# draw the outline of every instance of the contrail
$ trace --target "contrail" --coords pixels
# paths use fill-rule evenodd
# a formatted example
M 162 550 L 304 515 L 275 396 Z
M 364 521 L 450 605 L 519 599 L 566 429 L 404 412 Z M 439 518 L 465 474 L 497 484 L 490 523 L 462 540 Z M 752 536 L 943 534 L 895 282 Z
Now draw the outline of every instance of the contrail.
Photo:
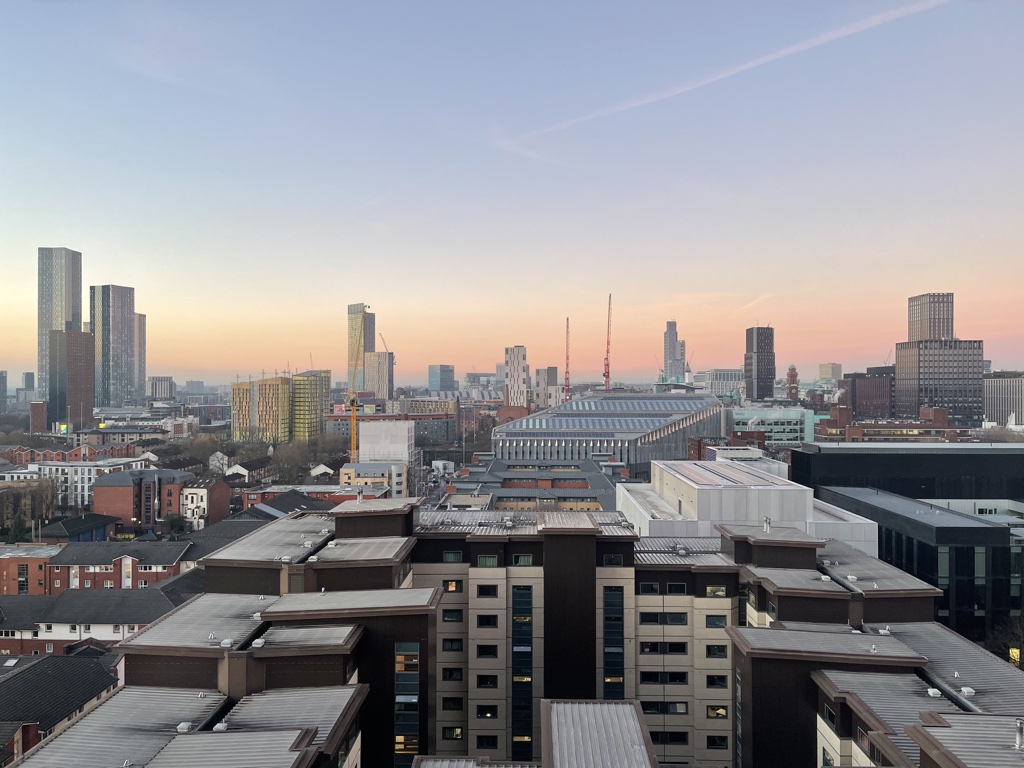
M 885 25 L 891 22 L 947 4 L 951 0 L 923 0 L 907 6 L 879 14 L 819 35 L 699 79 L 668 89 L 652 93 L 622 102 L 530 132 L 518 138 L 514 143 L 523 143 L 543 135 L 562 131 L 587 122 L 616 115 L 641 107 L 667 100 L 705 87 L 767 64 Z

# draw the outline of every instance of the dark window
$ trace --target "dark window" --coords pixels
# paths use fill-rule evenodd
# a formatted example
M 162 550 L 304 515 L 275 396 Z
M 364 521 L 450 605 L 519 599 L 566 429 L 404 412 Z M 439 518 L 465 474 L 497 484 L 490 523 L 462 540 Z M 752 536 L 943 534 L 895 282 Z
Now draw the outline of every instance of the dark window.
M 708 645 L 706 648 L 706 657 L 709 658 L 723 659 L 728 658 L 728 645 L 719 645 Z
M 443 551 L 443 562 L 450 563 L 462 563 L 463 555 L 461 551 Z
M 487 658 L 494 659 L 498 657 L 498 646 L 490 644 L 477 645 L 477 658 Z
M 477 565 L 481 568 L 494 568 L 498 567 L 498 559 L 497 555 L 479 555 Z
M 706 628 L 723 628 L 727 626 L 727 617 L 724 615 L 708 615 L 706 618 Z
M 477 616 L 477 624 L 478 628 L 494 628 L 498 627 L 498 614 L 481 614 Z
M 447 652 L 459 652 L 463 651 L 463 640 L 460 638 L 446 638 L 442 640 L 442 651 Z
M 666 673 L 667 677 L 667 684 L 680 684 L 684 685 L 688 684 L 688 673 L 679 671 L 670 671 Z
M 660 624 L 660 614 L 655 612 L 641 612 L 639 615 L 639 622 L 641 625 Z
M 688 644 L 685 642 L 669 642 L 667 645 L 667 649 L 665 652 L 669 654 L 686 654 L 688 650 Z
M 728 737 L 723 735 L 709 735 L 706 739 L 707 750 L 728 750 Z
M 476 748 L 482 750 L 493 750 L 498 748 L 498 739 L 497 735 L 478 735 L 476 738 Z
M 442 668 L 442 681 L 463 681 L 463 669 L 459 668 Z
M 667 583 L 667 594 L 672 595 L 680 595 L 687 594 L 686 583 Z
M 446 580 L 442 582 L 442 591 L 449 593 L 461 593 L 463 590 L 463 584 L 462 580 Z
M 707 675 L 706 680 L 706 687 L 710 689 L 727 689 L 728 685 L 728 679 L 726 675 Z
M 462 697 L 442 697 L 442 709 L 449 711 L 462 711 L 464 707 L 464 701 Z
M 462 609 L 444 609 L 442 613 L 443 622 L 452 623 L 456 623 L 463 622 L 464 618 Z
M 603 556 L 603 565 L 606 567 L 623 567 L 623 555 L 619 554 L 607 554 Z
M 513 566 L 533 566 L 533 554 L 513 554 Z
M 659 594 L 659 585 L 655 582 L 639 582 L 639 594 Z
M 493 689 L 498 687 L 498 679 L 497 675 L 477 675 L 477 688 L 486 689 Z
M 442 740 L 463 740 L 463 727 L 444 727 L 442 730 Z
M 641 701 L 641 707 L 644 714 L 660 714 L 664 715 L 681 714 L 687 714 L 688 710 L 687 702 L 648 701 Z
M 669 612 L 662 614 L 662 623 L 669 625 L 686 625 L 688 622 L 688 615 L 684 612 Z
M 824 711 L 825 719 L 831 728 L 834 730 L 836 729 L 836 715 L 834 711 L 826 704 L 824 707 Z
M 476 715 L 477 719 L 497 719 L 498 715 L 498 707 L 495 705 L 478 705 L 476 708 Z
M 498 586 L 495 584 L 481 584 L 477 586 L 477 597 L 483 598 L 498 597 Z
M 654 744 L 667 745 L 684 745 L 688 744 L 688 732 L 681 732 L 651 731 L 650 735 Z

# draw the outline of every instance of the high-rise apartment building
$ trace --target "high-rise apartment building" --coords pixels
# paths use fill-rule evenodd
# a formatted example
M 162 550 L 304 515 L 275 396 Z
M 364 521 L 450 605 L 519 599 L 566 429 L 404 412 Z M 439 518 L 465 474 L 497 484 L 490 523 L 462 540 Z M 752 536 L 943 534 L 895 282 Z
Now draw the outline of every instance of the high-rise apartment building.
M 663 339 L 664 355 L 662 381 L 667 382 L 685 382 L 686 369 L 685 340 L 678 340 L 677 321 L 667 321 Z
M 145 386 L 147 379 L 146 350 L 146 339 L 147 331 L 145 314 L 135 313 L 134 318 L 135 352 L 135 369 L 134 373 L 135 389 L 135 403 L 143 403 L 145 398 Z
M 368 352 L 364 356 L 362 375 L 363 379 L 363 385 L 360 389 L 364 391 L 372 391 L 377 398 L 390 399 L 394 397 L 394 354 L 383 350 L 382 352 Z
M 979 340 L 963 340 L 955 338 L 953 323 L 953 294 L 924 294 L 908 300 L 908 341 L 897 343 L 894 415 L 898 418 L 917 418 L 921 407 L 940 407 L 948 410 L 951 424 L 958 427 L 980 427 L 983 414 L 983 342 Z
M 24 372 L 22 375 L 22 389 L 27 392 L 35 391 L 36 387 L 36 378 L 34 372 Z
M 744 359 L 744 377 L 747 399 L 755 401 L 773 398 L 776 372 L 774 341 L 774 327 L 751 327 L 746 330 L 746 345 Z
M 821 363 L 819 366 L 819 371 L 818 376 L 819 380 L 832 381 L 837 381 L 842 378 L 842 365 L 839 363 Z
M 160 400 L 173 400 L 176 396 L 177 388 L 172 376 L 156 376 L 147 378 L 146 396 L 151 399 Z
M 375 328 L 375 314 L 368 311 L 369 307 L 362 303 L 348 305 L 347 341 L 348 345 L 347 367 L 349 384 L 355 391 L 363 391 L 365 378 L 361 369 L 356 373 L 357 361 L 361 363 L 365 354 L 376 351 L 375 344 L 376 333 Z
M 504 379 L 504 402 L 505 406 L 529 407 L 530 378 L 526 347 L 523 344 L 505 348 Z
M 65 330 L 80 331 L 82 327 L 82 302 L 81 253 L 67 248 L 50 248 L 40 247 L 38 251 L 38 320 L 37 357 L 38 387 L 43 396 L 48 392 L 49 330 Z
M 95 351 L 94 340 L 91 334 L 76 330 L 63 331 L 51 330 L 48 335 L 48 397 L 47 420 L 50 425 L 66 423 L 75 430 L 91 426 L 94 405 L 95 367 Z
M 280 376 L 233 384 L 232 389 L 232 440 L 239 442 L 263 442 L 278 443 L 290 441 L 292 420 L 291 399 L 291 379 Z
M 1007 426 L 1012 416 L 1018 425 L 1024 422 L 1024 371 L 999 371 L 984 375 L 983 387 L 984 391 L 984 411 L 985 421 L 994 423 L 1000 426 Z
M 292 379 L 292 423 L 291 427 L 292 439 L 305 442 L 324 433 L 326 428 L 326 416 L 330 406 L 331 370 L 311 370 L 294 375 Z
M 453 365 L 441 364 L 428 366 L 428 390 L 444 392 L 458 390 L 455 375 L 455 368 Z
M 7 370 L 0 370 L 0 413 L 4 413 L 6 409 L 8 394 Z
M 96 405 L 103 407 L 119 407 L 135 401 L 138 364 L 136 354 L 136 320 L 134 288 L 114 285 L 90 286 L 90 329 L 95 341 L 95 385 Z

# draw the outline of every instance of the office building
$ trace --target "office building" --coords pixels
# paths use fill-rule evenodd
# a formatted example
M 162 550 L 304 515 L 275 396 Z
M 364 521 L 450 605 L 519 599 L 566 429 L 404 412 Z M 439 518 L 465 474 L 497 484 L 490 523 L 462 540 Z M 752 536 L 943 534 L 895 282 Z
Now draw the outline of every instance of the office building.
M 374 393 L 375 397 L 382 399 L 392 399 L 394 395 L 394 356 L 392 352 L 382 351 L 380 352 L 369 352 L 364 355 L 362 372 L 363 380 L 361 391 Z
M 134 318 L 135 352 L 135 367 L 134 376 L 135 388 L 134 403 L 139 404 L 145 404 L 145 387 L 147 380 L 147 363 L 146 359 L 147 341 L 147 335 L 146 314 L 135 313 Z
M 326 432 L 326 418 L 330 405 L 331 370 L 311 370 L 293 375 L 291 382 L 291 405 L 292 415 L 291 434 L 293 440 L 306 442 Z
M 90 286 L 90 326 L 95 344 L 95 393 L 97 406 L 119 407 L 134 403 L 136 395 L 136 375 L 139 369 L 136 348 L 137 317 L 135 311 L 135 301 L 134 288 L 114 285 Z
M 842 365 L 839 363 L 823 363 L 819 365 L 818 379 L 824 381 L 837 381 L 842 378 Z
M 797 407 L 785 408 L 729 407 L 723 409 L 723 435 L 728 436 L 744 437 L 754 440 L 763 448 L 794 448 L 805 442 L 814 442 L 814 412 L 809 409 Z
M 291 381 L 288 377 L 279 376 L 232 384 L 232 440 L 239 442 L 261 442 L 278 443 L 291 441 L 292 418 Z
M 49 355 L 49 331 L 82 331 L 82 300 L 81 253 L 67 248 L 50 248 L 40 247 L 38 251 L 38 328 L 37 357 L 38 389 L 43 396 L 49 391 L 48 375 Z
M 747 400 L 758 401 L 773 398 L 776 367 L 774 344 L 774 327 L 751 327 L 746 330 L 746 343 L 744 359 L 744 377 Z
M 896 344 L 896 363 L 894 415 L 899 418 L 915 418 L 923 406 L 947 408 L 953 425 L 967 427 L 980 427 L 983 415 L 983 342 L 979 340 L 963 340 L 955 338 L 953 324 L 953 294 L 926 294 L 909 298 L 908 323 L 909 341 Z M 923 334 L 932 334 L 931 338 L 924 338 Z
M 681 383 L 686 381 L 686 367 L 685 340 L 678 339 L 677 322 L 673 320 L 666 323 L 666 329 L 663 335 L 663 362 L 662 381 Z
M 984 375 L 983 381 L 984 403 L 984 420 L 1001 427 L 1007 426 L 1013 418 L 1017 425 L 1024 423 L 1024 372 L 1016 371 L 1000 371 Z
M 527 351 L 525 346 L 517 345 L 505 348 L 504 381 L 504 405 L 509 406 L 528 408 L 529 404 L 530 382 L 530 371 L 527 359 Z
M 375 342 L 376 337 L 375 324 L 375 314 L 368 311 L 369 307 L 362 303 L 348 305 L 347 318 L 347 372 L 349 384 L 354 391 L 359 392 L 364 390 L 364 379 L 363 370 L 356 371 L 358 361 L 362 365 L 363 355 L 376 351 Z
M 35 385 L 36 378 L 34 372 L 24 372 L 22 375 L 22 386 L 21 388 L 27 392 L 31 392 L 35 391 L 36 383 Z
M 693 377 L 693 383 L 699 392 L 721 397 L 732 395 L 740 390 L 744 383 L 744 369 L 709 369 L 696 372 Z
M 61 433 L 68 433 L 92 426 L 95 401 L 95 347 L 93 335 L 80 331 L 54 331 L 49 332 L 47 348 L 49 355 L 48 365 L 47 420 L 50 427 Z
M 854 420 L 877 419 L 892 419 L 894 412 L 896 366 L 884 366 L 868 367 L 865 372 L 848 373 L 838 380 L 839 404 L 852 410 Z
M 171 400 L 175 399 L 177 392 L 177 388 L 172 376 L 152 376 L 147 379 L 146 395 L 149 399 L 160 400 Z
M 454 365 L 440 364 L 428 366 L 428 390 L 432 392 L 436 392 L 458 391 L 455 375 L 455 369 Z

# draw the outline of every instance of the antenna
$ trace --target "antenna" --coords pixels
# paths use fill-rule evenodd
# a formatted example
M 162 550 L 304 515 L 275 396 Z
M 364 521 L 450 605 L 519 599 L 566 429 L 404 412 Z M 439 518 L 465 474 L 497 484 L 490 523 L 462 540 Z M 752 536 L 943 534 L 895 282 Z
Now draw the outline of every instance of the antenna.
M 604 389 L 606 393 L 610 391 L 610 350 L 611 338 L 612 316 L 612 295 L 609 293 L 608 302 L 607 329 L 606 346 L 606 354 L 604 360 Z
M 566 357 L 564 379 L 564 401 L 567 402 L 571 399 L 570 372 L 570 322 L 568 316 L 566 319 L 566 332 L 565 349 Z

